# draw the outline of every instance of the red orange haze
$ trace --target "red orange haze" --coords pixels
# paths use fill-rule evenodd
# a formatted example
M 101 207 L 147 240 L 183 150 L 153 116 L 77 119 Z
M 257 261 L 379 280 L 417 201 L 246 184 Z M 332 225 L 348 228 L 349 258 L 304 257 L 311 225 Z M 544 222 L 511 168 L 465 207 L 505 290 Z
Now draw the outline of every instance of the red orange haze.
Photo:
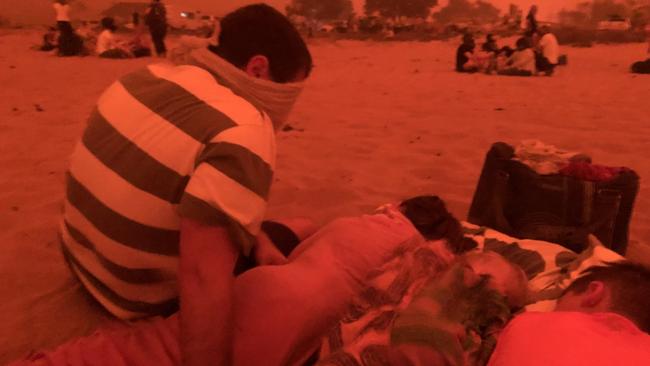
M 580 46 L 559 45 L 559 53 L 569 60 L 551 76 L 534 75 L 535 53 L 527 49 L 529 78 L 499 75 L 496 72 L 456 73 L 459 37 L 427 41 L 342 39 L 320 33 L 306 41 L 315 65 L 284 127 L 274 129 L 255 103 L 244 100 L 248 94 L 231 91 L 216 81 L 231 85 L 196 66 L 172 67 L 156 56 L 114 59 L 90 45 L 90 55 L 58 58 L 55 50 L 42 51 L 44 25 L 55 25 L 54 12 L 50 0 L 0 0 L 0 364 L 51 348 L 116 320 L 99 303 L 125 317 L 145 315 L 149 305 L 176 310 L 179 284 L 178 262 L 192 256 L 178 254 L 180 243 L 202 254 L 180 265 L 214 296 L 185 296 L 199 313 L 228 318 L 214 328 L 226 341 L 205 343 L 230 347 L 231 337 L 252 344 L 239 344 L 237 355 L 255 357 L 259 351 L 271 353 L 315 329 L 330 329 L 370 272 L 380 266 L 398 246 L 380 245 L 391 237 L 413 245 L 416 230 L 394 209 L 366 221 L 351 221 L 351 231 L 334 232 L 346 240 L 327 242 L 327 233 L 310 237 L 322 246 L 312 255 L 280 258 L 283 265 L 263 266 L 235 279 L 232 268 L 244 246 L 256 254 L 273 256 L 279 254 L 270 244 L 266 253 L 258 254 L 261 219 L 308 218 L 319 228 L 341 217 L 358 217 L 376 211 L 377 207 L 421 195 L 438 195 L 456 219 L 467 219 L 487 151 L 497 141 L 517 145 L 529 139 L 586 154 L 597 164 L 634 169 L 642 179 L 630 224 L 627 258 L 650 265 L 650 75 L 633 74 L 629 65 L 650 57 L 647 43 L 587 43 L 585 39 L 576 39 Z M 76 347 L 90 347 L 67 357 L 94 357 L 94 364 L 120 365 L 125 362 L 114 348 L 130 347 L 141 366 L 179 364 L 178 318 L 160 318 L 127 331 L 160 331 L 161 334 L 120 338 L 115 345 L 98 336 Z M 204 57 L 228 71 L 243 88 L 264 85 L 263 97 L 281 99 L 296 96 L 297 85 L 250 81 L 250 77 L 271 78 L 266 57 L 253 57 L 244 69 L 247 74 L 218 58 L 203 46 Z M 179 8 L 222 14 L 248 2 L 223 0 L 162 0 Z M 426 266 L 447 265 L 454 257 L 442 240 L 421 245 L 437 245 L 434 259 L 413 254 L 413 269 L 402 272 L 410 276 Z M 147 31 L 142 39 L 136 31 L 105 32 L 118 40 L 110 50 L 134 55 L 133 44 L 153 48 Z M 72 14 L 73 19 L 95 17 L 114 0 L 85 0 L 86 9 Z M 581 0 L 537 0 L 542 18 Z M 189 183 L 206 151 L 229 158 L 199 165 L 205 175 Z M 180 197 L 191 207 L 185 213 L 211 222 L 212 227 L 181 218 Z M 561 248 L 541 267 L 553 266 L 572 255 Z M 60 230 L 80 258 L 69 255 L 65 261 L 59 235 Z M 166 47 L 173 51 L 184 40 L 175 31 L 167 35 Z M 635 328 L 618 317 L 607 331 Z M 504 9 L 512 1 L 527 9 L 533 1 L 492 0 Z M 358 234 L 356 224 L 368 222 L 377 232 Z M 90 260 L 99 275 L 86 274 L 79 263 Z M 213 311 L 212 301 L 221 301 L 219 309 L 234 309 L 232 317 Z M 219 294 L 206 278 L 220 272 Z M 188 328 L 215 324 L 197 316 Z M 68 171 L 71 161 L 81 162 L 78 178 Z M 495 66 L 497 57 L 481 54 L 476 59 Z M 200 111 L 200 118 L 187 118 L 186 105 Z M 498 38 L 499 46 L 514 46 L 516 38 Z M 144 245 L 128 236 L 156 236 Z M 153 90 L 174 103 L 161 102 L 148 94 Z M 347 260 L 366 269 L 357 272 L 343 265 Z M 267 360 L 243 363 L 245 365 L 281 365 Z M 156 174 L 145 174 L 138 164 L 144 161 Z M 116 97 L 97 102 L 107 89 Z M 163 134 L 169 144 L 149 143 Z M 345 298 L 332 306 L 326 302 L 338 295 Z M 627 365 L 627 352 L 613 364 Z M 168 147 L 178 142 L 182 158 Z M 77 219 L 81 230 L 61 220 Z M 215 105 L 230 100 L 223 113 Z M 115 168 L 105 161 L 122 158 Z M 459 235 L 458 223 L 445 214 Z M 230 246 L 233 237 L 247 243 Z M 281 9 L 287 0 L 270 2 Z M 150 350 L 145 343 L 163 340 Z M 123 198 L 127 192 L 143 202 Z M 159 241 L 170 245 L 158 252 Z M 169 181 L 183 189 L 168 189 Z M 86 147 L 87 139 L 101 146 Z M 294 349 L 287 346 L 285 362 Z M 328 262 L 319 260 L 346 253 Z M 290 80 L 304 70 L 292 71 Z M 522 258 L 537 257 L 527 251 Z M 160 362 L 153 354 L 163 352 Z

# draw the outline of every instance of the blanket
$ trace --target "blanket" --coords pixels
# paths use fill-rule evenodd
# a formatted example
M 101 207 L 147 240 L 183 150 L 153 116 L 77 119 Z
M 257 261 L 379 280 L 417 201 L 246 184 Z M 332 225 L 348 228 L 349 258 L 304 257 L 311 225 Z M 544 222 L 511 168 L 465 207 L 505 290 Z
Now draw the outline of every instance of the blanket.
M 456 261 L 449 267 L 451 257 L 447 255 L 444 242 L 428 242 L 384 265 L 369 282 L 368 288 L 356 299 L 343 319 L 323 342 L 319 366 L 376 365 L 387 365 L 406 358 L 398 353 L 401 346 L 413 346 L 430 350 L 444 365 L 485 365 L 496 342 L 495 332 L 501 329 L 510 317 L 510 311 L 504 297 L 487 287 L 487 278 L 478 276 L 461 261 Z

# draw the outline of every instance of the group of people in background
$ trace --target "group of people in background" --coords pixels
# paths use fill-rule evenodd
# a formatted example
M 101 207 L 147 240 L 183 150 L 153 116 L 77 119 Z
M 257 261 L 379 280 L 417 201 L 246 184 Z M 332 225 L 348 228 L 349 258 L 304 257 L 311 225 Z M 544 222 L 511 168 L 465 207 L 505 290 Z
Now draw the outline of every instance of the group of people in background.
M 161 57 L 166 57 L 165 39 L 167 31 L 167 20 L 165 7 L 160 0 L 152 0 L 144 16 L 144 23 L 139 13 L 132 14 L 133 33 L 127 37 L 116 36 L 117 26 L 113 17 L 104 17 L 99 24 L 101 28 L 97 31 L 91 28 L 87 22 L 83 22 L 76 30 L 72 25 L 70 14 L 70 5 L 68 0 L 55 0 L 53 6 L 56 13 L 57 26 L 48 28 L 47 32 L 43 35 L 43 42 L 39 50 L 46 51 L 57 50 L 58 56 L 73 56 L 94 54 L 100 57 L 109 58 L 123 58 L 146 57 L 152 55 L 151 43 L 155 50 L 155 54 Z M 147 37 L 146 27 L 148 28 L 150 37 Z
M 538 6 L 532 5 L 526 19 L 526 26 L 522 36 L 518 38 L 514 49 L 508 46 L 499 48 L 496 39 L 493 34 L 488 34 L 481 48 L 477 50 L 475 38 L 471 33 L 464 34 L 461 45 L 457 48 L 456 59 L 456 71 L 464 73 L 473 73 L 480 72 L 510 76 L 525 76 L 544 75 L 551 76 L 558 65 L 566 62 L 560 54 L 559 43 L 557 38 L 551 31 L 550 25 L 540 25 L 537 19 Z M 631 73 L 650 74 L 650 23 L 646 27 L 646 34 L 648 42 L 648 59 L 631 64 Z
M 546 25 L 540 26 L 536 18 L 537 6 L 532 6 L 526 18 L 526 28 L 524 34 L 517 40 L 514 48 L 509 46 L 499 47 L 494 34 L 488 34 L 480 49 L 477 48 L 474 36 L 470 33 L 466 33 L 463 37 L 462 44 L 458 47 L 456 57 L 456 72 L 473 73 L 480 72 L 510 76 L 532 76 L 541 74 L 551 76 L 560 62 L 559 43 L 556 36 L 552 33 L 550 27 Z

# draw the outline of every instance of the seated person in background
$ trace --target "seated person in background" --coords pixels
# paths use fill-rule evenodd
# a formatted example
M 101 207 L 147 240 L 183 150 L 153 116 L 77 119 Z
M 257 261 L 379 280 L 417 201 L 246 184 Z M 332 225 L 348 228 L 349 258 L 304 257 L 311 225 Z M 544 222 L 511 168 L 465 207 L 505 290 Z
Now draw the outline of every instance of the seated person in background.
M 76 33 L 72 27 L 68 26 L 69 27 L 62 27 L 59 34 L 58 41 L 58 56 L 72 56 L 83 55 L 87 54 L 84 45 L 83 39 Z
M 536 66 L 538 71 L 544 73 L 548 76 L 552 75 L 556 66 L 558 65 L 559 59 L 559 44 L 555 35 L 551 31 L 549 26 L 545 25 L 540 29 L 540 33 L 542 36 L 537 46 L 538 50 L 536 57 Z
M 90 26 L 87 21 L 82 21 L 80 25 L 77 29 L 76 32 L 82 39 L 86 40 L 90 39 L 95 35 L 94 32 Z
M 133 38 L 129 41 L 128 46 L 131 53 L 134 57 L 146 57 L 151 56 L 151 52 L 150 43 L 146 36 L 147 32 L 143 23 L 140 19 L 139 13 L 134 13 L 133 18 L 134 34 Z
M 483 71 L 489 73 L 497 69 L 497 58 L 500 52 L 501 52 L 498 47 L 495 36 L 493 34 L 489 34 L 486 36 L 486 40 L 481 47 L 480 51 L 475 52 L 474 59 L 478 66 L 480 71 Z
M 97 40 L 96 49 L 96 53 L 99 57 L 110 58 L 127 58 L 131 57 L 128 51 L 121 47 L 115 37 L 114 33 L 117 28 L 114 23 L 114 19 L 110 17 L 106 17 L 101 20 L 102 30 Z
M 58 40 L 57 29 L 54 27 L 48 27 L 48 28 L 47 32 L 43 35 L 43 43 L 39 49 L 42 51 L 50 51 L 56 48 L 57 48 L 57 38 Z
M 650 58 L 644 61 L 635 62 L 631 67 L 631 71 L 632 73 L 645 74 L 650 74 Z
M 456 55 L 456 71 L 459 72 L 471 73 L 478 72 L 479 68 L 474 59 L 475 42 L 471 34 L 465 34 L 463 37 L 463 43 L 458 47 Z
M 493 34 L 487 34 L 485 43 L 482 46 L 482 50 L 487 53 L 489 53 L 498 54 L 500 50 L 499 49 L 495 38 Z
M 530 47 L 528 39 L 523 37 L 518 39 L 516 43 L 517 49 L 509 58 L 506 63 L 506 67 L 498 72 L 500 75 L 513 76 L 532 76 L 535 71 L 535 54 Z
M 498 340 L 497 346 L 490 360 L 489 366 L 540 366 L 544 365 L 563 366 L 585 365 L 596 366 L 616 365 L 643 366 L 650 364 L 650 278 L 650 268 L 637 264 L 625 262 L 589 268 L 567 288 L 558 303 L 554 313 L 525 313 L 516 317 L 503 331 Z

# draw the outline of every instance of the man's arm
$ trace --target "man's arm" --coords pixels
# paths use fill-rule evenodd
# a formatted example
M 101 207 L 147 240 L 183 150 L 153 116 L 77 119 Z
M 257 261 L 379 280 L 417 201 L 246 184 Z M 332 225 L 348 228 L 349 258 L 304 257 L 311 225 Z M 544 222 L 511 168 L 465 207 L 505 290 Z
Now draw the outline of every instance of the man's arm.
M 186 366 L 231 365 L 232 340 L 233 334 L 232 314 L 233 272 L 238 253 L 236 246 L 231 241 L 226 228 L 206 226 L 189 219 L 182 219 L 181 224 L 179 281 L 180 281 L 180 311 L 182 364 Z

